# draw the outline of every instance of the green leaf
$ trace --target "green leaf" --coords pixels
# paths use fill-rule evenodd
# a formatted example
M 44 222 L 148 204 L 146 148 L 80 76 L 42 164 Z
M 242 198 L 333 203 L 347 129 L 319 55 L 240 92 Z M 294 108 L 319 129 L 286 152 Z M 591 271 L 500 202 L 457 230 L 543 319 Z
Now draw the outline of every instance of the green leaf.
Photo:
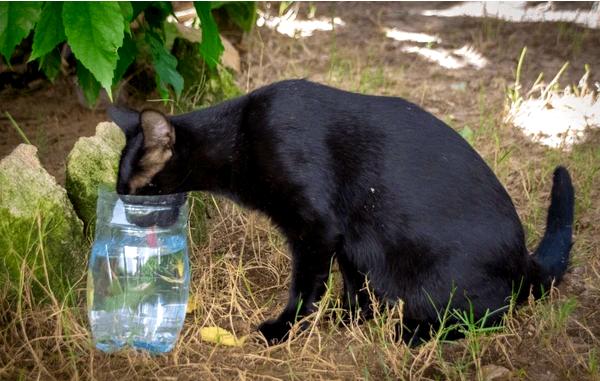
M 113 82 L 113 86 L 117 84 L 121 79 L 129 67 L 135 60 L 137 52 L 136 46 L 135 42 L 130 35 L 126 35 L 123 42 L 123 46 L 120 47 L 118 51 L 119 59 L 114 73 Z
M 467 126 L 464 127 L 464 128 L 460 130 L 459 134 L 471 145 L 473 145 L 474 139 L 474 133 L 472 129 L 471 129 Z
M 211 12 L 211 2 L 193 2 L 201 22 L 202 40 L 200 44 L 200 52 L 208 66 L 211 68 L 215 68 L 220 61 L 220 57 L 224 49 L 222 44 L 217 26 Z
M 83 91 L 84 96 L 89 106 L 95 105 L 99 94 L 100 88 L 100 84 L 93 75 L 81 62 L 77 62 L 77 72 L 78 82 L 80 87 Z
M 35 28 L 35 32 L 33 40 L 32 52 L 29 61 L 32 61 L 47 54 L 49 52 L 60 43 L 65 41 L 66 37 L 64 33 L 64 29 L 62 21 L 62 12 L 63 2 L 48 2 L 43 6 L 41 17 Z
M 184 85 L 184 79 L 177 70 L 178 61 L 165 47 L 161 39 L 155 34 L 150 32 L 146 34 L 146 40 L 149 46 L 154 66 L 157 76 L 157 83 L 160 94 L 165 100 L 168 96 L 168 89 L 167 85 L 172 85 L 178 98 L 180 96 Z
M 220 8 L 228 2 L 226 1 L 212 1 L 210 2 L 211 6 L 210 5 L 211 10 L 212 10 Z
M 226 11 L 228 16 L 244 31 L 249 32 L 253 27 L 256 22 L 256 15 L 257 15 L 255 2 L 227 2 L 224 4 L 224 8 Z
M 66 2 L 63 7 L 63 19 L 67 40 L 75 56 L 92 74 L 110 95 L 113 76 L 117 63 L 118 58 L 117 51 L 122 46 L 124 37 L 124 21 L 120 6 L 114 2 Z
M 61 57 L 60 52 L 58 48 L 55 48 L 39 59 L 39 68 L 52 83 L 56 78 L 60 72 L 61 64 Z
M 29 33 L 33 28 L 40 16 L 41 10 L 41 2 L 0 2 L 0 52 L 4 57 L 7 63 L 10 64 L 10 59 L 15 48 Z
M 118 4 L 120 6 L 124 21 L 124 29 L 127 33 L 131 35 L 131 33 L 130 24 L 133 19 L 133 8 L 130 1 L 119 1 Z

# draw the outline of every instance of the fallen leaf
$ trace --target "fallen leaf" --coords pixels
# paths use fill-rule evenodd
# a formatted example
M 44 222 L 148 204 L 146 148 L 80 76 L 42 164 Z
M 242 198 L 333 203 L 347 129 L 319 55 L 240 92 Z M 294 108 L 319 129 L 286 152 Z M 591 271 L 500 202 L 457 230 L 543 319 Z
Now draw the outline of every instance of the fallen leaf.
M 238 339 L 233 334 L 226 330 L 222 328 L 214 326 L 216 327 L 205 327 L 200 329 L 201 339 L 205 341 L 228 346 L 242 346 L 247 336 L 244 336 Z

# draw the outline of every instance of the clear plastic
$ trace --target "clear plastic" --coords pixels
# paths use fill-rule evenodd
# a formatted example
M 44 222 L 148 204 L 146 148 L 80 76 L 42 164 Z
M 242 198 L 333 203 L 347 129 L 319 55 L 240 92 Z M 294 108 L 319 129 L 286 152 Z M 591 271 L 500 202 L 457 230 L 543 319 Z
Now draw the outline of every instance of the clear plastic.
M 190 278 L 187 236 L 187 222 L 188 214 L 186 194 L 175 194 L 160 196 L 121 196 L 105 189 L 100 189 L 98 195 L 95 237 L 89 262 L 87 290 L 88 315 L 95 347 L 106 352 L 113 352 L 128 346 L 156 353 L 168 352 L 174 347 L 185 318 Z

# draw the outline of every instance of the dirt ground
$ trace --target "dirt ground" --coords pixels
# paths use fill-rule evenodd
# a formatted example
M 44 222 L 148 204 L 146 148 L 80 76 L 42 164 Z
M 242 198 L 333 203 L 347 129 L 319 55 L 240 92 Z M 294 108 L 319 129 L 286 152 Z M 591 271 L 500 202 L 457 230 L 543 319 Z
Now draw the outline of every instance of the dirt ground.
M 257 343 L 234 349 L 211 346 L 198 340 L 198 327 L 211 322 L 247 335 L 263 319 L 275 315 L 285 300 L 289 265 L 284 242 L 264 218 L 218 199 L 212 218 L 209 243 L 194 249 L 194 298 L 200 306 L 189 316 L 178 348 L 170 355 L 158 357 L 131 354 L 103 355 L 86 346 L 85 316 L 80 312 L 71 315 L 77 338 L 64 338 L 59 344 L 51 339 L 60 324 L 49 318 L 26 338 L 36 341 L 32 350 L 16 342 L 24 336 L 15 329 L 13 343 L 0 358 L 0 379 L 48 377 L 78 379 L 325 379 L 455 379 L 600 380 L 600 187 L 600 135 L 592 133 L 587 142 L 567 152 L 545 148 L 526 139 L 520 132 L 503 122 L 507 89 L 514 81 L 518 57 L 525 45 L 528 49 L 521 76 L 524 89 L 529 89 L 541 71 L 548 82 L 567 61 L 571 64 L 560 80 L 561 85 L 576 84 L 584 73 L 584 64 L 591 65 L 590 83 L 600 81 L 600 30 L 567 23 L 513 23 L 492 19 L 461 17 L 445 18 L 419 15 L 422 10 L 450 7 L 450 3 L 316 3 L 316 17 L 339 18 L 346 24 L 331 31 L 315 31 L 311 37 L 291 38 L 264 27 L 256 29 L 239 43 L 243 68 L 237 82 L 247 91 L 281 79 L 304 78 L 349 90 L 382 95 L 401 96 L 424 107 L 459 131 L 466 127 L 474 131 L 473 144 L 506 186 L 524 223 L 531 250 L 538 244 L 543 230 L 553 167 L 561 162 L 571 169 L 577 191 L 575 242 L 571 269 L 550 300 L 522 307 L 507 321 L 505 330 L 490 336 L 476 335 L 457 344 L 435 344 L 412 349 L 370 335 L 367 327 L 336 328 L 316 317 L 315 329 L 300 335 L 290 343 L 267 349 Z M 4 89 L 0 94 L 0 158 L 22 141 L 3 112 L 8 111 L 38 149 L 43 165 L 62 183 L 66 156 L 78 137 L 92 135 L 97 122 L 107 119 L 102 107 L 91 111 L 80 104 L 71 78 L 25 90 Z M 448 69 L 400 49 L 409 43 L 386 38 L 384 28 L 392 28 L 438 36 L 442 41 L 434 47 L 457 49 L 469 44 L 489 61 L 485 68 Z M 308 4 L 301 4 L 298 18 L 307 18 Z M 74 355 L 47 354 L 57 347 Z M 11 337 L 10 329 L 0 336 Z M 496 369 L 499 378 L 489 375 Z

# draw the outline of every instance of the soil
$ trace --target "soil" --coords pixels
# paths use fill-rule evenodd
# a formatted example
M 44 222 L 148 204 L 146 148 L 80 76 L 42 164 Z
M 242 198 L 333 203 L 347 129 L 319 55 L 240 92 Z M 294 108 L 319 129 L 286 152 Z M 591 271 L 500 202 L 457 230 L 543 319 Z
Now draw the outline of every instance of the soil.
M 499 128 L 496 135 L 483 133 L 475 145 L 489 163 L 496 161 L 497 147 L 511 149 L 513 153 L 500 176 L 513 198 L 522 219 L 528 222 L 529 243 L 537 242 L 544 222 L 546 198 L 532 200 L 528 193 L 534 186 L 527 174 L 530 170 L 535 179 L 542 178 L 548 157 L 566 158 L 530 142 L 517 131 L 502 124 L 502 113 L 505 107 L 507 88 L 513 83 L 518 58 L 524 46 L 528 49 L 521 76 L 524 89 L 529 89 L 541 71 L 548 82 L 568 60 L 570 67 L 561 78 L 562 85 L 577 83 L 583 74 L 584 63 L 592 67 L 590 83 L 600 81 L 600 31 L 566 23 L 510 23 L 493 19 L 461 17 L 446 18 L 420 16 L 420 10 L 447 8 L 451 3 L 379 3 L 316 3 L 318 17 L 339 17 L 346 23 L 332 31 L 317 31 L 310 37 L 293 39 L 266 28 L 257 28 L 236 45 L 242 54 L 242 73 L 237 77 L 240 85 L 246 92 L 274 81 L 290 78 L 305 78 L 349 90 L 381 95 L 402 96 L 418 104 L 459 130 L 466 126 L 476 131 L 483 128 L 482 114 L 486 114 Z M 22 139 L 3 112 L 8 111 L 32 143 L 38 146 L 42 163 L 59 182 L 63 182 L 66 156 L 78 137 L 92 135 L 97 123 L 107 119 L 104 108 L 89 109 L 81 104 L 72 78 L 63 78 L 54 83 L 38 82 L 33 89 L 4 89 L 0 93 L 0 157 L 7 155 Z M 598 342 L 600 331 L 598 280 L 592 273 L 600 258 L 598 247 L 600 231 L 595 226 L 600 214 L 597 176 L 591 175 L 590 203 L 578 220 L 577 230 L 580 244 L 576 245 L 577 263 L 559 290 L 568 296 L 578 296 L 578 313 L 568 326 L 569 344 L 574 353 L 588 353 Z M 556 343 L 556 355 L 540 355 L 533 350 L 538 344 L 536 326 L 524 317 L 520 323 L 522 338 L 509 344 L 510 358 L 498 362 L 515 372 L 524 369 L 527 379 L 585 379 L 582 372 L 568 369 L 570 363 L 583 359 L 561 355 L 561 342 Z M 443 40 L 436 47 L 456 49 L 468 44 L 488 59 L 488 65 L 479 71 L 472 68 L 448 69 L 401 50 L 402 45 L 426 45 L 387 39 L 382 28 L 392 28 L 438 36 Z M 269 273 L 255 275 L 255 282 L 268 289 Z M 261 369 L 268 365 L 256 365 L 251 374 L 273 374 L 276 370 Z M 238 255 L 238 241 L 228 246 L 227 255 Z M 542 195 L 547 195 L 549 184 L 547 178 L 536 182 L 543 188 Z M 243 374 L 231 368 L 213 373 L 219 375 Z M 307 4 L 301 4 L 298 17 L 305 18 L 309 8 Z M 286 292 L 283 288 L 274 298 L 276 304 L 284 299 Z M 597 147 L 600 140 L 596 134 L 587 144 Z M 539 202 L 540 217 L 532 206 L 533 202 Z M 274 14 L 279 5 L 271 4 L 268 10 Z M 493 362 L 498 354 L 491 353 L 485 358 Z M 145 102 L 132 98 L 131 103 L 138 106 Z M 574 4 L 558 4 L 557 7 L 574 8 Z M 588 2 L 577 7 L 591 7 Z M 586 329 L 577 328 L 580 321 Z M 493 141 L 495 135 L 502 143 Z M 345 358 L 339 363 L 342 369 Z

